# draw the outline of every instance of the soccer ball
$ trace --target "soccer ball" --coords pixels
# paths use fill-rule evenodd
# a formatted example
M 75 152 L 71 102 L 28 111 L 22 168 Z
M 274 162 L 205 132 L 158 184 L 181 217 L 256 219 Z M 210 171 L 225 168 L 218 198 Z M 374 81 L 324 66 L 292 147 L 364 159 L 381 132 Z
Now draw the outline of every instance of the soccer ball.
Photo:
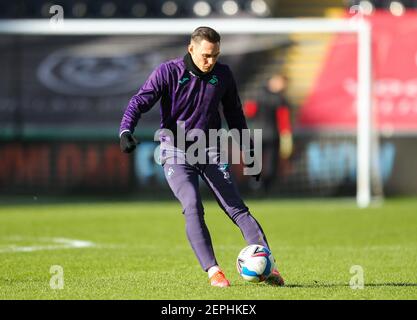
M 240 275 L 247 281 L 256 283 L 264 281 L 271 274 L 274 267 L 274 259 L 270 251 L 266 247 L 259 245 L 249 245 L 241 250 L 237 258 L 237 269 Z

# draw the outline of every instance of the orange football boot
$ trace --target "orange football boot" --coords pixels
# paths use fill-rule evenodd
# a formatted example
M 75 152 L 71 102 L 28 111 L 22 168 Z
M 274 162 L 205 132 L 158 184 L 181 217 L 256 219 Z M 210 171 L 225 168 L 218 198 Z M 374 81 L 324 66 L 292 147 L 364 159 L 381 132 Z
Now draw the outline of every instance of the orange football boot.
M 220 287 L 230 287 L 230 283 L 229 280 L 227 280 L 224 274 L 220 269 L 219 271 L 215 272 L 211 278 L 209 280 L 211 286 Z

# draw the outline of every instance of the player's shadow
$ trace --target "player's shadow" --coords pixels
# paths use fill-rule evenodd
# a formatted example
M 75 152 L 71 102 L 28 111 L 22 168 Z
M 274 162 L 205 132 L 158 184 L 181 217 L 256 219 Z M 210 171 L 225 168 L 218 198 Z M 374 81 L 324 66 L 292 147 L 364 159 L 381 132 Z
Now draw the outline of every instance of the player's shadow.
M 350 287 L 350 285 L 345 283 L 315 283 L 313 284 L 286 284 L 285 287 L 288 288 L 317 288 L 336 287 Z M 417 287 L 417 283 L 368 283 L 370 284 L 366 283 L 365 282 L 364 287 L 386 287 L 384 286 L 391 287 Z

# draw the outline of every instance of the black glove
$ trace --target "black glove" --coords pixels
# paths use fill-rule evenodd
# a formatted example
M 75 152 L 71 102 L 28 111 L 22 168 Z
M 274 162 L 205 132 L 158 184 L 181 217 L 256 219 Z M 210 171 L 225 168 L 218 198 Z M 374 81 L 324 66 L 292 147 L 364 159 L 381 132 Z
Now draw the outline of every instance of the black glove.
M 120 147 L 122 152 L 126 153 L 130 153 L 136 148 L 137 142 L 136 140 L 130 132 L 127 131 L 123 133 L 120 138 Z

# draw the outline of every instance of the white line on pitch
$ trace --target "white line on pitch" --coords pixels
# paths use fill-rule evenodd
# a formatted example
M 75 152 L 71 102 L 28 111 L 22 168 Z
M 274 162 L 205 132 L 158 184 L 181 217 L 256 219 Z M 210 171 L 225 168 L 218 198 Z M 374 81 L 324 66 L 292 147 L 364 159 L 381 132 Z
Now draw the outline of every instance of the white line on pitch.
M 0 247 L 0 253 L 15 252 L 30 252 L 46 250 L 55 250 L 66 249 L 81 248 L 94 247 L 97 245 L 92 242 L 83 240 L 76 239 L 58 238 L 40 238 L 36 241 L 47 242 L 51 242 L 54 244 L 48 245 L 39 245 L 25 246 L 21 246 L 14 244 L 6 246 Z M 24 240 L 26 239 L 18 237 L 20 241 Z

